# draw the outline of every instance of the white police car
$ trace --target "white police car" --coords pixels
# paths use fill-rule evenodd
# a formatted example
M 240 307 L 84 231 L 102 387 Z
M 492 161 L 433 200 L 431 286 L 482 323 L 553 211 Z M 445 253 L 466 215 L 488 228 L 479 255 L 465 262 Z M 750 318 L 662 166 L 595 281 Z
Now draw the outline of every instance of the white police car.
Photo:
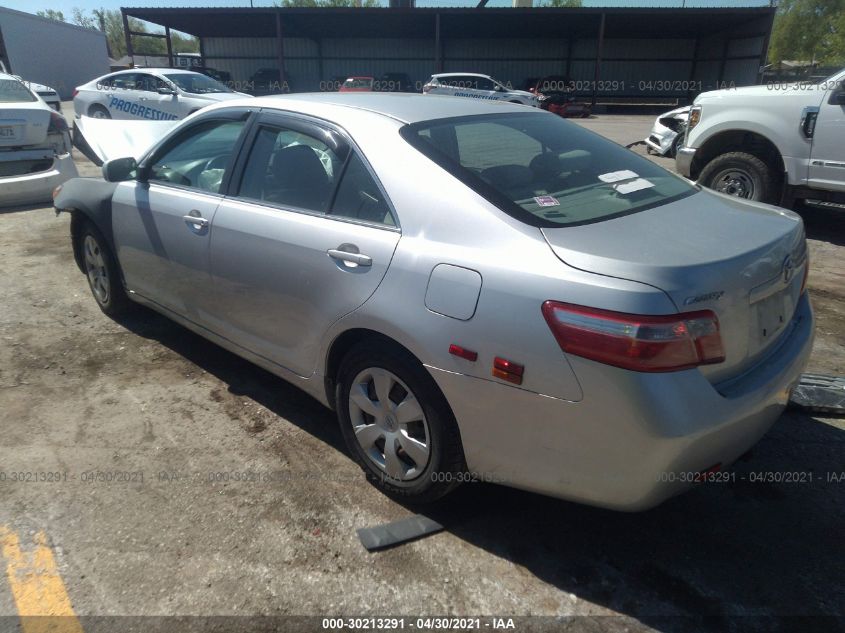
M 74 103 L 75 117 L 85 116 L 97 118 L 104 118 L 161 121 L 181 119 L 204 107 L 221 101 L 248 96 L 243 93 L 236 92 L 212 78 L 200 73 L 170 68 L 144 68 L 115 72 L 98 78 L 76 88 L 74 92 Z
M 518 90 L 512 90 L 488 75 L 469 73 L 443 73 L 432 75 L 428 82 L 424 85 L 422 90 L 423 94 L 439 94 L 472 98 L 486 100 L 497 100 L 537 107 L 539 106 L 539 101 L 537 96 L 529 92 Z

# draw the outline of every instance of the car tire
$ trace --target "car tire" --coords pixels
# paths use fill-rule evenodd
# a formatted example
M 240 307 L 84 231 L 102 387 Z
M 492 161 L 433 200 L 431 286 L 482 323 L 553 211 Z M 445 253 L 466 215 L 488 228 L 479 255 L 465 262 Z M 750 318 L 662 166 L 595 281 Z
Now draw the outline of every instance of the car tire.
M 771 167 L 758 157 L 744 152 L 730 152 L 713 158 L 704 168 L 699 175 L 698 181 L 701 185 L 720 192 L 751 200 L 769 203 L 777 201 L 777 179 Z
M 441 497 L 458 485 L 466 468 L 458 427 L 444 396 L 420 362 L 399 346 L 386 342 L 370 340 L 351 349 L 341 363 L 336 382 L 336 407 L 341 431 L 350 453 L 372 483 L 383 492 L 394 498 L 419 503 L 431 502 Z M 391 404 L 383 410 L 380 395 Z
M 88 111 L 88 116 L 93 118 L 104 119 L 110 119 L 112 118 L 108 110 L 104 107 L 100 105 L 95 104 L 90 107 Z
M 79 242 L 77 246 L 82 266 L 92 293 L 99 307 L 105 314 L 114 317 L 128 312 L 134 304 L 129 300 L 123 287 L 121 274 L 116 261 L 106 241 L 100 232 L 88 222 L 78 234 Z

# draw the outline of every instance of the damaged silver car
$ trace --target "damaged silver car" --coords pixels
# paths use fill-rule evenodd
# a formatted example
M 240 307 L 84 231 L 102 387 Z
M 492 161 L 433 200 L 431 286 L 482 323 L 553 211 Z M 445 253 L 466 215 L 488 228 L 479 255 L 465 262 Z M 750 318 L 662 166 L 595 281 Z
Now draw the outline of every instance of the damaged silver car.
M 53 190 L 56 186 L 78 175 L 71 153 L 71 140 L 66 120 L 16 77 L 0 72 L 0 205 L 5 206 L 49 201 Z

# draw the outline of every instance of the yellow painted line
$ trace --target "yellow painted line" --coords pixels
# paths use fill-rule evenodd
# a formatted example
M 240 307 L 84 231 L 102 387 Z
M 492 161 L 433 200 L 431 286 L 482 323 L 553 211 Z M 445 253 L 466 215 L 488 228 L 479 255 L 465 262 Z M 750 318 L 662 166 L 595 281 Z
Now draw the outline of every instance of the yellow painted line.
M 54 556 L 45 532 L 40 531 L 35 535 L 34 548 L 30 551 L 22 551 L 18 534 L 6 526 L 0 524 L 0 550 L 6 563 L 6 573 L 20 619 L 23 633 L 83 633 L 82 628 L 74 612 L 64 583 L 59 573 Z

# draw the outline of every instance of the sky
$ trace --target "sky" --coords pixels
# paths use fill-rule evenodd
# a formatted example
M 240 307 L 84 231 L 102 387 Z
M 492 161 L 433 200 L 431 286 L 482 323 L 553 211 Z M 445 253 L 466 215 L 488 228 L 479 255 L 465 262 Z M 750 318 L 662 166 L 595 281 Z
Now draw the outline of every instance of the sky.
M 62 11 L 69 22 L 74 7 L 78 7 L 88 13 L 95 8 L 118 9 L 122 6 L 127 7 L 250 7 L 250 0 L 2 0 L 2 6 L 35 14 L 39 10 L 52 9 Z M 583 6 L 619 6 L 680 7 L 683 0 L 583 0 Z M 768 6 L 768 0 L 685 0 L 685 7 L 739 6 Z M 417 0 L 417 7 L 446 6 L 450 7 L 473 6 L 477 5 L 477 0 Z M 511 0 L 489 0 L 487 7 L 505 6 L 511 6 Z M 273 6 L 273 0 L 253 0 L 253 6 Z M 382 0 L 383 4 L 387 5 L 387 0 Z

